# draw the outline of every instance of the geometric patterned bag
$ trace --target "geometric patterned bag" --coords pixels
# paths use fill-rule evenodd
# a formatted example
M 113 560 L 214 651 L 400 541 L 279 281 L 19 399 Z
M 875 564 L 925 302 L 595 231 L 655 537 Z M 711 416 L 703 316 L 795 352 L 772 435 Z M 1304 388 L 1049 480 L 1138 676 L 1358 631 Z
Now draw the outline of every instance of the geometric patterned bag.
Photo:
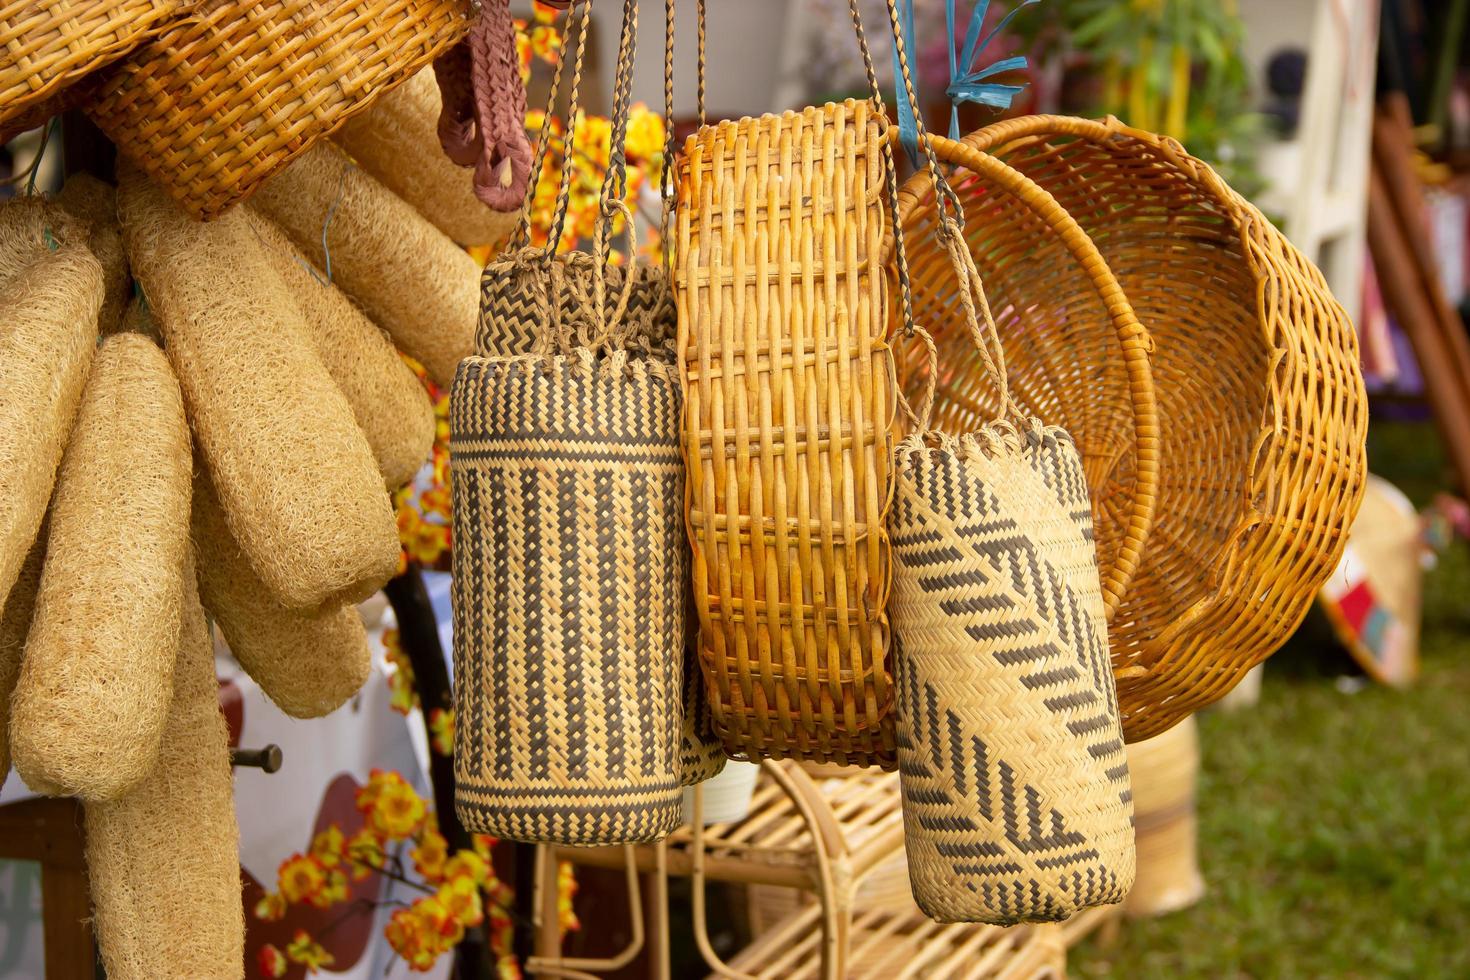
M 939 167 L 921 120 L 913 120 L 939 207 L 938 240 L 949 253 L 966 324 L 997 397 L 999 416 L 975 432 L 956 437 L 929 428 L 938 368 L 933 339 L 914 322 L 901 226 L 895 221 L 895 254 L 907 334 L 922 341 L 929 354 L 926 390 L 916 412 L 900 399 L 911 430 L 896 452 L 894 505 L 889 517 L 894 576 L 889 611 L 894 636 L 899 770 L 911 888 L 918 906 L 933 919 L 1001 923 L 1062 919 L 1085 907 L 1120 902 L 1134 882 L 1131 791 L 1109 652 L 1089 497 L 1079 455 L 1066 432 L 1033 419 L 1009 395 L 1003 349 L 964 233 L 963 214 Z M 917 105 L 901 39 L 895 44 L 910 102 Z M 889 9 L 896 40 L 900 25 Z
M 672 318 L 667 278 L 630 260 L 628 279 L 608 265 L 610 212 L 623 201 L 623 159 L 636 17 L 629 0 L 620 41 L 610 164 L 603 188 L 604 208 L 592 253 L 555 254 L 573 163 L 566 161 L 549 248 L 517 248 L 484 271 L 479 353 L 461 362 L 450 396 L 454 534 L 455 746 L 456 811 L 469 829 L 516 841 L 587 845 L 651 842 L 668 835 L 681 819 L 680 759 L 688 554 L 682 521 L 684 468 L 679 449 L 680 391 L 670 343 L 656 342 L 654 321 Z M 544 128 L 533 171 L 532 188 L 548 143 Z M 584 47 L 578 44 L 571 116 Z M 576 14 L 585 40 L 588 4 Z M 516 237 L 524 245 L 524 218 Z

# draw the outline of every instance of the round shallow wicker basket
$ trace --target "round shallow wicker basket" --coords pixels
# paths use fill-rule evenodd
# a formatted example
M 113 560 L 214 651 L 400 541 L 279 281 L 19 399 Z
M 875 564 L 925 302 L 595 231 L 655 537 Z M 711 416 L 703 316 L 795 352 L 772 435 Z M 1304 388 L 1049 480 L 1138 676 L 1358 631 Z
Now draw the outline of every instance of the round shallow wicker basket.
M 0 143 L 71 105 L 69 89 L 84 77 L 119 58 L 167 25 L 169 19 L 188 8 L 190 0 L 0 0 Z
M 471 0 L 203 0 L 196 9 L 120 62 L 102 81 L 86 111 L 118 146 L 197 218 L 213 218 L 245 198 L 265 179 L 390 88 L 411 76 L 465 34 L 470 25 Z
M 1157 396 L 1161 458 L 1155 518 L 1137 570 L 1110 624 L 1111 650 L 1126 739 L 1149 738 L 1224 695 L 1249 668 L 1269 656 L 1300 622 L 1319 586 L 1336 564 L 1364 487 L 1366 404 L 1353 328 L 1318 271 L 1259 212 L 1172 140 L 1107 122 L 1040 115 L 999 123 L 966 137 L 966 148 L 984 151 L 1035 181 L 1071 213 L 1102 254 L 1154 343 L 1150 361 Z M 1091 337 L 1112 335 L 1096 318 L 1073 318 L 1048 266 L 1030 261 L 1035 243 L 1005 243 L 994 227 L 994 195 L 976 180 L 955 185 L 970 220 L 972 248 L 991 293 L 1016 376 L 1029 357 L 1056 390 L 1055 405 L 1018 390 L 1042 419 L 1066 426 L 1083 450 L 1092 489 L 1102 565 L 1125 517 L 1114 490 L 1126 468 L 1109 464 L 1105 454 L 1129 402 L 1109 345 Z M 936 417 L 948 428 L 965 429 L 986 416 L 989 392 L 941 385 Z M 1021 301 L 1006 293 L 1003 265 L 1026 262 L 1035 274 Z M 919 303 L 943 309 L 947 280 L 914 276 Z M 916 268 L 944 260 L 916 233 L 908 254 Z M 940 339 L 942 363 L 969 343 L 961 330 Z M 952 144 L 944 144 L 950 163 L 974 160 Z M 923 215 L 910 207 L 906 224 L 922 223 Z M 1050 344 L 1063 348 L 1046 361 Z M 1056 325 L 1074 321 L 1072 334 Z
M 958 167 L 949 180 L 967 209 L 965 228 L 1003 344 L 1011 393 L 1033 414 L 1070 432 L 1080 453 L 1097 515 L 1094 522 L 1106 613 L 1112 617 L 1134 573 L 1153 518 L 1159 464 L 1158 423 L 1149 357 L 1150 339 L 1104 260 L 1081 227 L 1046 191 L 1023 174 L 951 140 L 932 137 L 939 160 Z M 933 426 L 954 434 L 974 431 L 996 416 L 992 392 L 979 350 L 968 333 L 949 256 L 940 243 L 931 181 L 921 173 L 905 183 L 898 196 L 917 323 L 928 329 L 939 349 Z M 926 361 L 921 343 L 901 337 L 901 309 L 896 301 L 889 312 L 900 382 L 912 401 L 923 390 Z

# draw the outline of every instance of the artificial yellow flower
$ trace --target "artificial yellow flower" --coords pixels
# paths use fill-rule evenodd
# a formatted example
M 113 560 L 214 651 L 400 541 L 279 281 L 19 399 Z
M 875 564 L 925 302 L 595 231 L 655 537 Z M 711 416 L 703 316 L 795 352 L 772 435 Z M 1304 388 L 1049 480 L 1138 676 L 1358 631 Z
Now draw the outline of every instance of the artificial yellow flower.
M 573 865 L 569 862 L 563 861 L 558 863 L 557 888 L 558 920 L 563 933 L 580 930 L 580 922 L 575 912 L 573 903 L 578 890 Z
M 326 884 L 327 877 L 326 870 L 316 858 L 297 853 L 283 861 L 278 871 L 279 894 L 289 903 L 298 903 L 314 899 Z
M 434 708 L 429 715 L 429 727 L 432 738 L 432 747 L 438 754 L 452 757 L 453 751 L 455 728 L 455 715 L 453 709 Z
M 345 838 L 340 828 L 334 824 L 328 826 L 325 830 L 317 834 L 313 839 L 310 851 L 311 855 L 315 857 L 327 868 L 334 868 L 338 866 L 344 855 Z
M 487 858 L 483 857 L 476 851 L 459 851 L 445 863 L 442 876 L 447 880 L 463 879 L 469 881 L 478 887 L 486 883 L 490 876 L 490 865 Z
M 413 836 L 422 824 L 427 813 L 425 802 L 400 776 L 396 780 L 387 781 L 375 798 L 373 806 L 366 814 L 367 825 L 388 840 L 402 840 Z
M 626 150 L 629 160 L 648 163 L 662 160 L 665 147 L 666 132 L 663 117 L 651 110 L 644 103 L 636 103 L 630 108 L 626 140 Z
M 426 826 L 421 832 L 416 846 L 410 850 L 410 855 L 419 874 L 429 881 L 437 882 L 445 878 L 445 867 L 448 856 L 447 841 L 437 830 Z
M 386 857 L 381 841 L 370 829 L 364 828 L 353 835 L 346 843 L 346 855 L 352 863 L 352 876 L 355 881 L 361 881 L 385 864 Z
M 321 968 L 331 965 L 334 961 L 334 957 L 304 930 L 297 930 L 286 950 L 287 957 L 293 962 L 305 966 L 309 974 L 316 974 Z
M 475 882 L 465 877 L 459 877 L 445 882 L 439 887 L 436 897 L 453 919 L 463 928 L 474 928 L 484 921 L 483 905 L 480 891 Z
M 266 893 L 259 899 L 254 907 L 253 912 L 256 918 L 262 921 L 271 922 L 278 921 L 284 917 L 288 907 L 288 901 L 279 893 Z

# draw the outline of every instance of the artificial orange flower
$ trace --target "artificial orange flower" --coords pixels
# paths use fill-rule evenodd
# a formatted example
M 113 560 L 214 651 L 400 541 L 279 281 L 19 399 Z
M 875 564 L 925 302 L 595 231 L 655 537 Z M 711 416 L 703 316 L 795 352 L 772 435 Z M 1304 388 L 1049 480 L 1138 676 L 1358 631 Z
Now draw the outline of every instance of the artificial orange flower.
M 286 859 L 281 865 L 278 871 L 278 878 L 280 894 L 288 903 L 297 903 L 313 900 L 321 891 L 327 882 L 326 868 L 314 857 L 297 853 Z
M 470 851 L 459 851 L 445 863 L 442 877 L 447 880 L 468 880 L 477 887 L 485 884 L 490 877 L 491 868 L 488 862 L 479 854 L 472 850 Z
M 253 912 L 256 918 L 262 921 L 271 922 L 278 921 L 283 918 L 288 908 L 288 904 L 285 898 L 279 893 L 266 893 L 259 899 L 254 907 Z
M 455 730 L 455 715 L 453 709 L 434 708 L 430 713 L 428 721 L 434 750 L 441 755 L 452 756 Z
M 381 836 L 390 840 L 402 840 L 412 836 L 419 829 L 426 815 L 425 801 L 396 773 L 379 774 L 375 772 L 372 778 L 382 777 L 376 792 L 371 796 L 372 806 L 365 811 L 367 825 Z
M 446 874 L 447 848 L 447 841 L 438 831 L 426 826 L 421 832 L 416 846 L 410 850 L 410 855 L 419 874 L 431 881 L 436 882 L 442 880 Z
M 257 953 L 257 966 L 260 973 L 264 976 L 270 978 L 278 978 L 283 977 L 289 967 L 289 963 L 284 953 L 278 947 L 268 943 L 261 946 Z
M 449 915 L 464 928 L 473 928 L 484 922 L 483 905 L 480 890 L 474 881 L 465 877 L 459 877 L 441 884 L 435 897 L 444 907 Z
M 353 835 L 346 843 L 346 855 L 352 863 L 352 877 L 354 881 L 363 880 L 376 870 L 384 865 L 386 857 L 381 841 L 371 830 L 364 828 Z
M 558 864 L 557 886 L 558 892 L 558 921 L 563 932 L 579 931 L 580 923 L 574 909 L 574 899 L 578 889 L 573 867 L 570 862 L 563 861 Z
M 413 908 L 395 910 L 385 928 L 385 936 L 391 948 L 407 963 L 411 970 L 425 972 L 431 969 L 438 958 L 437 946 L 426 933 L 422 920 Z
M 310 853 L 320 861 L 326 868 L 336 868 L 343 860 L 345 840 L 342 831 L 337 825 L 332 824 L 313 838 Z
M 316 974 L 321 968 L 331 965 L 335 959 L 322 945 L 318 943 L 304 930 L 297 930 L 286 950 L 286 955 L 292 962 L 305 966 L 309 974 Z

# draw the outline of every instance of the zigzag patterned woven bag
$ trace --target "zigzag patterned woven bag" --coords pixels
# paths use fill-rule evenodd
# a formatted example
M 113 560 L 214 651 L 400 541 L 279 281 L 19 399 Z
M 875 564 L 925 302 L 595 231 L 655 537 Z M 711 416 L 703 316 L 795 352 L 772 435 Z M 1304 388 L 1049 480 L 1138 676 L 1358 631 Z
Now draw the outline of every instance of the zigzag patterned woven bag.
M 1134 879 L 1132 799 L 1107 640 L 1105 610 L 1093 537 L 1092 512 L 1080 459 L 1068 433 L 1032 418 L 1008 392 L 1004 351 L 963 229 L 963 212 L 939 165 L 921 119 L 912 119 L 939 211 L 936 238 L 949 254 L 964 321 L 997 398 L 997 418 L 958 438 L 930 428 L 938 370 L 935 342 L 915 321 L 902 224 L 895 219 L 893 244 L 906 334 L 928 351 L 925 390 L 916 410 L 899 398 L 910 432 L 896 452 L 894 505 L 888 519 L 894 570 L 889 614 L 894 633 L 898 760 L 911 888 L 918 906 L 934 920 L 1003 923 L 1062 919 L 1083 908 L 1122 901 Z M 918 104 L 906 60 L 899 61 L 910 104 Z M 904 52 L 898 20 L 892 19 L 897 51 Z
M 1076 448 L 1060 428 L 993 423 L 976 435 L 911 435 L 898 450 L 896 500 L 890 520 L 895 572 L 890 610 L 897 638 L 898 747 L 911 884 L 919 907 L 938 920 L 1001 922 L 1061 919 L 1082 908 L 1122 901 L 1134 873 L 1131 794 L 1111 670 L 1087 489 Z

